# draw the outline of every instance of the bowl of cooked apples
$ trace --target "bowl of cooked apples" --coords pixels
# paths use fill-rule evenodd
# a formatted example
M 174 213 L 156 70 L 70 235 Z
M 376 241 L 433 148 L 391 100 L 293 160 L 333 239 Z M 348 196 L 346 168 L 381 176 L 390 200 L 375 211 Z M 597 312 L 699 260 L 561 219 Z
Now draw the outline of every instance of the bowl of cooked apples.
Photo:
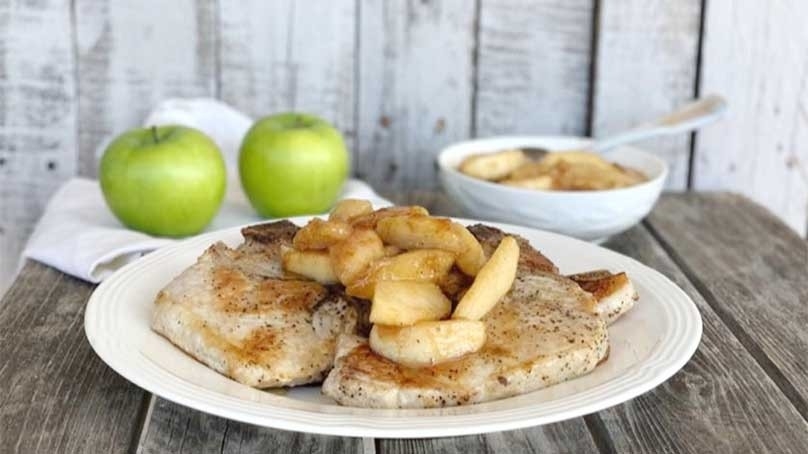
M 468 213 L 478 218 L 524 225 L 567 235 L 589 241 L 600 242 L 637 224 L 652 210 L 663 188 L 668 172 L 667 162 L 636 147 L 625 146 L 600 154 L 588 150 L 591 138 L 556 136 L 519 136 L 470 140 L 451 145 L 440 153 L 438 159 L 441 181 L 448 195 Z M 536 152 L 540 149 L 553 151 Z

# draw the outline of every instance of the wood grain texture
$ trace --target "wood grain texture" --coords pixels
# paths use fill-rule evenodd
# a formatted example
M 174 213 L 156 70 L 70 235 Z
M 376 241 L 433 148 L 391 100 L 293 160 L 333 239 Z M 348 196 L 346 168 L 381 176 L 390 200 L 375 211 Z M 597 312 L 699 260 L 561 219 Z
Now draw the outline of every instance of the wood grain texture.
M 519 430 L 470 436 L 424 439 L 378 439 L 378 454 L 442 453 L 446 454 L 457 453 L 522 453 L 526 452 L 543 453 L 595 453 L 599 452 L 582 418 L 578 418 L 560 423 Z
M 747 348 L 792 400 L 804 417 L 808 420 L 808 377 L 805 373 L 808 344 L 805 327 L 808 322 L 808 286 L 804 285 L 808 265 L 808 244 L 763 208 L 740 196 L 727 194 L 689 195 L 664 198 L 648 220 L 649 224 L 685 271 L 706 299 Z
M 326 118 L 342 130 L 351 147 L 353 141 L 355 126 L 354 110 L 356 1 L 350 0 L 297 2 L 290 0 L 268 2 L 260 0 L 243 1 L 221 0 L 219 8 L 220 62 L 219 92 L 222 99 L 254 117 L 290 110 L 312 113 Z
M 0 418 L 0 452 L 34 452 L 72 453 L 97 452 L 122 452 L 129 449 L 138 434 L 140 409 L 145 393 L 108 368 L 92 351 L 84 335 L 83 325 L 85 304 L 93 287 L 40 264 L 30 261 L 0 303 Z
M 601 0 L 599 12 L 595 75 L 593 97 L 592 136 L 600 137 L 616 133 L 667 113 L 692 99 L 696 91 L 697 60 L 702 0 L 681 0 L 673 2 L 662 0 Z M 665 159 L 670 165 L 670 173 L 667 184 L 668 189 L 686 189 L 688 180 L 691 138 L 690 133 L 643 141 L 639 146 Z
M 138 453 L 188 453 L 193 454 L 203 452 L 232 453 L 291 453 L 300 454 L 363 453 L 363 440 L 358 438 L 337 437 L 316 435 L 270 429 L 228 420 L 196 411 L 156 397 L 150 417 L 138 448 Z
M 390 190 L 406 188 L 433 188 L 437 186 L 434 158 L 443 146 L 469 136 L 471 123 L 474 28 L 474 7 L 465 0 L 453 0 L 438 2 L 389 2 L 373 0 L 360 2 L 359 17 L 358 141 L 355 162 L 356 173 L 376 187 Z
M 37 2 L 0 2 L 0 296 L 4 292 L 17 268 L 19 253 L 50 196 L 60 183 L 76 172 L 76 147 L 75 60 L 71 44 L 70 1 L 51 0 Z
M 477 59 L 475 135 L 482 136 L 498 134 L 555 134 L 578 135 L 587 133 L 588 105 L 590 86 L 592 29 L 594 0 L 481 0 Z
M 724 324 L 688 279 L 644 227 L 639 226 L 613 239 L 606 246 L 628 255 L 661 272 L 677 284 L 694 300 L 702 315 L 704 330 L 700 346 L 688 364 L 668 381 L 651 392 L 626 403 L 598 413 L 611 436 L 617 452 L 693 453 L 716 452 L 769 452 L 773 453 L 802 452 L 808 443 L 808 426 L 794 406 L 739 341 L 734 330 Z M 678 217 L 682 212 L 664 202 L 677 199 L 667 195 L 654 213 L 664 216 Z M 729 307 L 733 303 L 722 297 L 720 304 Z M 722 226 L 732 222 L 731 218 L 722 218 Z M 691 227 L 681 232 L 693 232 L 695 228 Z M 714 244 L 710 249 L 721 247 Z M 774 289 L 770 286 L 764 293 Z
M 720 93 L 728 99 L 730 108 L 725 120 L 704 130 L 696 139 L 693 185 L 695 189 L 727 189 L 745 194 L 772 210 L 801 235 L 805 237 L 808 214 L 808 76 L 808 29 L 804 26 L 808 17 L 808 3 L 800 0 L 769 2 L 750 2 L 727 0 L 707 1 L 700 93 Z
M 216 74 L 216 13 L 214 0 L 182 0 L 167 2 L 156 0 L 148 0 L 133 2 L 125 0 L 76 0 L 75 27 L 78 63 L 80 174 L 94 177 L 97 171 L 97 150 L 105 138 L 141 124 L 147 115 L 159 102 L 171 97 L 215 96 Z

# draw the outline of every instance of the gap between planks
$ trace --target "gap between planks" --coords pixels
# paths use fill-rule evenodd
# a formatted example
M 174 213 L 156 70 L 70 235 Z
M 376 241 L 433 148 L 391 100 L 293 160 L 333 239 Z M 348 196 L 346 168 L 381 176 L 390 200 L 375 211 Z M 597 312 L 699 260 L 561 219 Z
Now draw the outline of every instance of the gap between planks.
M 595 111 L 595 99 L 597 95 L 597 88 L 596 84 L 598 72 L 597 67 L 599 53 L 598 49 L 601 24 L 600 18 L 601 6 L 601 0 L 593 0 L 592 9 L 590 48 L 589 71 L 589 84 L 587 96 L 587 107 L 584 136 L 592 137 L 594 126 L 596 112 Z
M 694 91 L 693 93 L 694 99 L 698 99 L 701 95 L 702 68 L 703 58 L 704 35 L 705 29 L 707 0 L 701 0 L 699 23 L 696 52 Z M 690 142 L 686 186 L 686 190 L 693 190 L 694 165 L 697 146 L 697 132 L 693 131 L 690 135 Z
M 585 423 L 596 446 L 601 454 L 615 454 L 616 451 L 612 437 L 608 429 L 597 412 L 589 415 L 584 416 Z
M 148 433 L 150 423 L 156 399 L 154 394 L 147 392 L 143 399 L 139 413 L 138 424 L 138 428 L 135 432 L 129 452 L 136 453 L 140 453 L 140 447 L 144 445 L 145 439 Z
M 700 280 L 695 272 L 689 267 L 685 261 L 654 227 L 645 219 L 643 225 L 660 245 L 673 262 L 693 285 L 722 322 L 736 338 L 790 402 L 806 422 L 808 422 L 808 404 L 784 374 L 758 345 L 729 311 L 723 308 L 711 290 Z

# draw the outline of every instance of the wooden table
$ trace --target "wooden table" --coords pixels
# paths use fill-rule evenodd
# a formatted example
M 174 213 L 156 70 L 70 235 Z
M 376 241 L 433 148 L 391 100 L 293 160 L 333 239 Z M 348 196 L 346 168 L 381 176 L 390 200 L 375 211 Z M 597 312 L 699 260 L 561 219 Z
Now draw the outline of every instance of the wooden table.
M 646 222 L 609 241 L 605 246 L 630 256 L 662 272 L 685 290 L 699 306 L 705 324 L 701 346 L 687 366 L 659 388 L 629 402 L 592 415 L 546 426 L 486 435 L 420 440 L 355 439 L 294 433 L 257 427 L 200 413 L 172 403 L 139 389 L 109 369 L 92 351 L 83 333 L 84 306 L 94 287 L 38 263 L 28 262 L 0 304 L 0 452 L 254 452 L 305 453 L 490 452 L 751 452 L 808 453 L 808 244 L 760 207 L 739 196 L 728 194 L 665 195 Z M 421 203 L 441 214 L 456 214 L 442 197 L 426 193 L 397 197 L 398 201 Z

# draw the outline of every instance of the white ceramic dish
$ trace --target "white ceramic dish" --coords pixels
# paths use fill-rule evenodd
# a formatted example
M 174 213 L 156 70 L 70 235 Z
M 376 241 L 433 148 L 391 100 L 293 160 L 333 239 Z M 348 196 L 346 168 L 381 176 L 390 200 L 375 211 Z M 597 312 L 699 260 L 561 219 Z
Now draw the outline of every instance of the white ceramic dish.
M 443 150 L 438 157 L 441 181 L 448 194 L 470 214 L 477 218 L 523 225 L 565 234 L 573 237 L 590 241 L 600 242 L 635 225 L 651 211 L 661 192 L 668 174 L 668 166 L 664 160 L 634 147 L 621 147 L 608 153 L 608 160 L 639 170 L 649 177 L 648 181 L 632 187 L 600 191 L 545 191 L 517 188 L 476 179 L 460 173 L 457 169 L 463 159 L 473 154 L 493 152 L 505 149 L 531 146 L 557 150 L 582 149 L 590 143 L 589 139 L 574 137 L 534 136 L 518 137 L 499 137 L 466 141 L 455 144 Z
M 288 430 L 347 436 L 406 438 L 449 436 L 507 430 L 550 423 L 591 413 L 624 402 L 657 386 L 683 367 L 698 346 L 702 329 L 699 312 L 687 295 L 664 276 L 632 259 L 592 244 L 555 234 L 513 226 L 490 224 L 523 236 L 552 259 L 566 273 L 602 268 L 627 271 L 641 295 L 638 305 L 610 328 L 611 345 L 610 358 L 588 375 L 545 389 L 515 397 L 477 405 L 427 410 L 383 410 L 343 407 L 321 395 L 319 386 L 300 387 L 276 392 L 262 391 L 245 386 L 218 374 L 190 357 L 150 329 L 152 303 L 158 290 L 189 265 L 212 243 L 220 240 L 232 246 L 241 242 L 240 230 L 235 228 L 203 235 L 159 250 L 125 267 L 101 284 L 89 299 L 85 319 L 86 336 L 96 353 L 114 370 L 138 386 L 174 402 L 205 412 L 248 423 Z M 301 224 L 309 218 L 294 218 L 294 222 Z

